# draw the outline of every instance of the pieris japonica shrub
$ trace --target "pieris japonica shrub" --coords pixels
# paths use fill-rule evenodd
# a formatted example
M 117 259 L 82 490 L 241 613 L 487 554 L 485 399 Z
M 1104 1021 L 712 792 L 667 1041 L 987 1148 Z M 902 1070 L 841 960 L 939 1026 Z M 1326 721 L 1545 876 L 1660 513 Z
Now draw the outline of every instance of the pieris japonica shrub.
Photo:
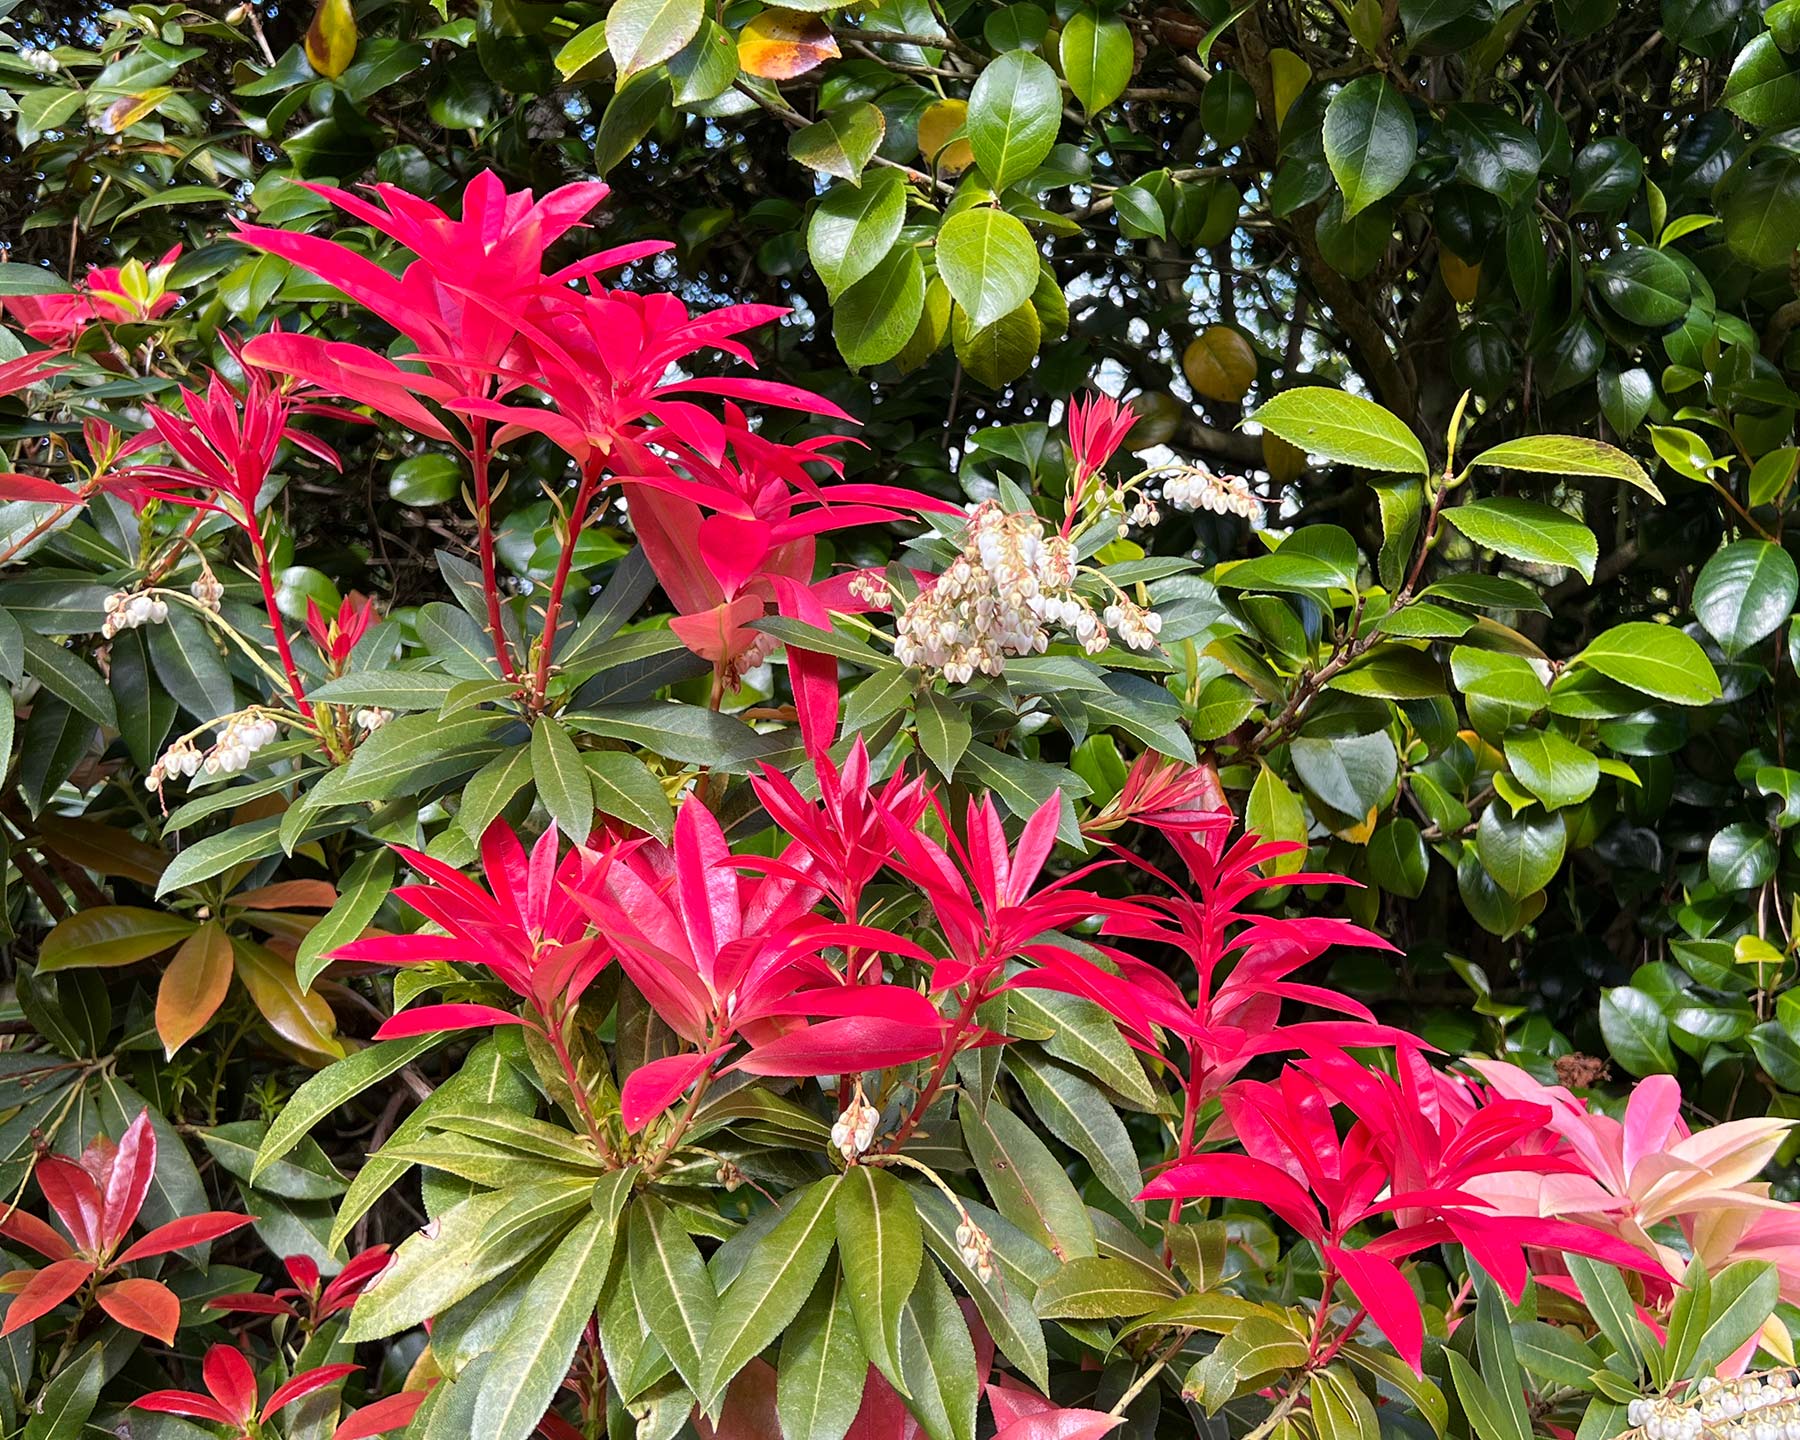
M 1334 524 L 1286 525 L 1245 477 L 1128 454 L 1135 412 L 1100 394 L 1067 405 L 1056 491 L 1005 478 L 960 503 L 858 454 L 852 415 L 756 357 L 778 308 L 693 305 L 640 279 L 662 242 L 588 243 L 607 186 L 584 181 L 536 198 L 481 174 L 452 214 L 397 187 L 307 189 L 384 245 L 246 223 L 229 240 L 304 274 L 369 343 L 293 326 L 219 330 L 217 355 L 173 381 L 149 325 L 171 315 L 169 264 L 98 274 L 62 305 L 13 307 L 27 337 L 0 380 L 45 426 L 0 485 L 32 517 L 8 545 L 0 655 L 16 726 L 16 1035 L 0 1058 L 5 1097 L 5 1425 L 22 1436 L 448 1437 L 1068 1440 L 1109 1435 L 1348 1440 L 1407 1437 L 1793 1440 L 1790 1305 L 1800 1301 L 1800 1213 L 1762 1177 L 1789 1136 L 1780 1115 L 1701 1116 L 1669 1073 L 1610 1087 L 1601 1061 L 1500 1043 L 1456 1054 L 1360 997 L 1356 976 L 1408 961 L 1328 859 L 1339 833 L 1369 835 L 1404 755 L 1428 826 L 1386 831 L 1393 874 L 1448 862 L 1469 905 L 1527 924 L 1597 777 L 1640 783 L 1582 727 L 1637 694 L 1699 705 L 1720 691 L 1706 654 L 1678 628 L 1627 623 L 1560 665 L 1485 613 L 1521 583 L 1441 559 L 1450 530 L 1508 557 L 1587 556 L 1563 512 L 1502 494 L 1457 500 L 1493 471 L 1648 480 L 1633 458 L 1601 442 L 1534 436 L 1458 461 L 1459 409 L 1437 467 L 1395 416 L 1346 391 L 1293 390 L 1257 412 L 1267 431 L 1353 468 L 1414 470 L 1372 565 Z M 353 465 L 391 445 L 441 458 L 464 489 L 468 546 L 442 550 L 440 597 L 298 595 L 280 511 L 300 481 L 349 497 Z M 544 555 L 522 586 L 504 580 L 520 536 L 495 520 L 522 454 L 552 452 Z M 1176 510 L 1252 525 L 1263 554 L 1212 565 L 1131 545 Z M 1230 764 L 1217 742 L 1248 727 L 1250 751 L 1290 750 L 1317 806 L 1311 823 L 1273 767 Z M 1451 745 L 1503 805 L 1474 818 L 1427 767 Z M 1440 685 L 1447 664 L 1470 710 L 1466 732 Z

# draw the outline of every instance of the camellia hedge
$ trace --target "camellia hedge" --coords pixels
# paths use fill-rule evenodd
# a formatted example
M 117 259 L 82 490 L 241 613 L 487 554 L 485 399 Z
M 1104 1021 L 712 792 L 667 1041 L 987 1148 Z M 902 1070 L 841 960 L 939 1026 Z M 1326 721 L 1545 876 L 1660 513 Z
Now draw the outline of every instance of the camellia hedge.
M 1800 756 L 1788 756 L 1800 659 L 1800 575 L 1784 535 L 1800 470 L 1800 0 L 1247 0 L 889 0 L 873 6 L 660 0 L 102 6 L 0 2 L 0 972 L 0 1438 L 143 1440 L 626 1440 L 1798 1440 Z

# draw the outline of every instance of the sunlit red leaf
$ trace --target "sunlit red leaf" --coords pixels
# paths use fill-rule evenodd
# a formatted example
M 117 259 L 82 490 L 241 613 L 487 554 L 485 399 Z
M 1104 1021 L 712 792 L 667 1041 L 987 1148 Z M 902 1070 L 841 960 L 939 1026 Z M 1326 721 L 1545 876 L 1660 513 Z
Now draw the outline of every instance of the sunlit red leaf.
M 252 1217 L 221 1212 L 209 1212 L 194 1216 L 183 1217 L 152 1230 L 118 1256 L 117 1263 L 122 1264 L 212 1241 L 252 1223 Z
M 375 1402 L 352 1413 L 333 1432 L 332 1440 L 367 1440 L 408 1426 L 427 1396 L 427 1391 L 406 1391 Z
M 96 1298 L 102 1310 L 121 1325 L 169 1344 L 173 1343 L 180 1320 L 180 1305 L 173 1293 L 157 1281 L 140 1278 L 128 1278 L 100 1287 Z
M 740 33 L 738 47 L 740 67 L 747 73 L 768 79 L 785 80 L 802 75 L 840 54 L 839 48 L 824 18 L 818 15 L 778 9 L 768 9 L 755 16 Z
M 38 1271 L 13 1299 L 7 1311 L 4 1323 L 0 1325 L 0 1335 L 9 1334 L 48 1313 L 82 1287 L 93 1274 L 93 1266 L 85 1260 L 69 1259 L 55 1262 Z

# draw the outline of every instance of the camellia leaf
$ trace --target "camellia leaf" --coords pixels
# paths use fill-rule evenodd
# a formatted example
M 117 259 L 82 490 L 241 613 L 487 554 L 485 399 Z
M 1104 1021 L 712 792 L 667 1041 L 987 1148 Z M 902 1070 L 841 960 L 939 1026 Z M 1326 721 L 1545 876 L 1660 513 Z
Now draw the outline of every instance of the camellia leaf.
M 1093 8 L 1084 7 L 1070 16 L 1064 26 L 1060 41 L 1060 55 L 1064 74 L 1071 89 L 1090 116 L 1112 104 L 1128 87 L 1134 67 L 1134 46 L 1130 30 L 1123 19 L 1115 15 L 1100 16 Z
M 904 180 L 899 171 L 885 170 L 869 176 L 860 186 L 847 183 L 832 187 L 815 207 L 807 229 L 807 253 L 834 302 L 853 284 L 872 272 L 891 251 L 905 222 L 907 199 Z
M 358 43 L 358 33 L 351 0 L 320 0 L 320 5 L 306 34 L 304 47 L 307 60 L 318 74 L 330 80 L 342 75 L 354 58 Z
M 820 16 L 776 8 L 761 11 L 739 32 L 738 57 L 742 70 L 751 75 L 779 81 L 796 78 L 839 56 L 840 50 L 828 24 Z
M 1533 473 L 1621 479 L 1662 501 L 1663 496 L 1640 464 L 1624 452 L 1601 441 L 1571 436 L 1532 436 L 1506 442 L 1482 452 L 1469 463 L 1473 466 L 1487 466 Z
M 795 132 L 789 142 L 789 150 L 794 159 L 820 173 L 856 183 L 883 140 L 886 130 L 885 118 L 879 108 L 866 101 L 836 108 L 818 121 Z
M 1576 569 L 1585 579 L 1592 580 L 1598 555 L 1598 543 L 1590 529 L 1564 512 L 1541 503 L 1510 497 L 1493 497 L 1446 509 L 1442 517 L 1474 543 L 1520 561 L 1543 564 L 1560 564 Z
M 1800 575 L 1791 556 L 1781 546 L 1759 539 L 1744 539 L 1725 546 L 1708 560 L 1696 580 L 1693 596 L 1694 613 L 1700 623 L 1728 654 L 1739 654 L 1776 631 L 1791 616 L 1800 589 Z
M 1593 640 L 1574 660 L 1642 693 L 1680 704 L 1703 705 L 1719 698 L 1722 692 L 1718 676 L 1700 646 L 1679 629 L 1649 622 L 1633 621 L 1612 627 Z
M 967 128 L 976 163 L 996 190 L 1004 189 L 1038 169 L 1053 147 L 1061 122 L 1061 92 L 1055 73 L 1043 59 L 1023 49 L 1005 53 L 984 69 L 970 93 Z
M 941 227 L 936 246 L 938 273 L 977 331 L 1016 311 L 1029 300 L 1039 278 L 1039 252 L 1024 225 L 1016 217 L 991 207 L 973 207 L 954 216 Z
M 1405 100 L 1382 76 L 1370 74 L 1351 81 L 1333 97 L 1324 116 L 1323 139 L 1326 158 L 1344 196 L 1346 219 L 1394 191 L 1410 170 L 1417 152 L 1417 128 Z
M 670 58 L 685 47 L 699 30 L 704 11 L 702 0 L 616 0 L 606 15 L 605 46 L 614 59 L 621 80 Z
M 1282 392 L 1258 409 L 1250 418 L 1301 449 L 1329 460 L 1371 470 L 1426 474 L 1430 471 L 1421 443 L 1398 417 L 1368 399 L 1324 387 L 1306 387 Z

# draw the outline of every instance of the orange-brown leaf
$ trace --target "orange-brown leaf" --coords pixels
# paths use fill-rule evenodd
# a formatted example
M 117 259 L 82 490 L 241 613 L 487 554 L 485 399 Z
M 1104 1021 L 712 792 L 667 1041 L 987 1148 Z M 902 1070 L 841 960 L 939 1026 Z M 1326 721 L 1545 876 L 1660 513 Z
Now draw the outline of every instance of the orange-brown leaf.
M 788 80 L 804 74 L 840 54 L 839 48 L 825 20 L 819 15 L 769 8 L 754 17 L 740 33 L 738 45 L 740 66 L 746 73 L 774 80 Z
M 229 906 L 263 910 L 294 908 L 312 908 L 329 909 L 337 903 L 338 895 L 335 887 L 328 881 L 301 879 L 278 882 L 229 896 L 226 902 Z
M 221 925 L 216 921 L 206 923 L 183 943 L 163 976 L 158 992 L 155 1015 L 157 1032 L 169 1057 L 209 1023 L 227 994 L 234 969 L 231 941 Z
M 305 54 L 313 69 L 324 78 L 336 78 L 348 68 L 356 52 L 358 36 L 351 0 L 322 0 L 305 38 Z
M 342 1058 L 345 1052 L 337 1037 L 337 1020 L 327 1002 L 317 994 L 301 992 L 292 962 L 253 941 L 239 939 L 234 942 L 236 972 L 275 1035 L 317 1063 Z

